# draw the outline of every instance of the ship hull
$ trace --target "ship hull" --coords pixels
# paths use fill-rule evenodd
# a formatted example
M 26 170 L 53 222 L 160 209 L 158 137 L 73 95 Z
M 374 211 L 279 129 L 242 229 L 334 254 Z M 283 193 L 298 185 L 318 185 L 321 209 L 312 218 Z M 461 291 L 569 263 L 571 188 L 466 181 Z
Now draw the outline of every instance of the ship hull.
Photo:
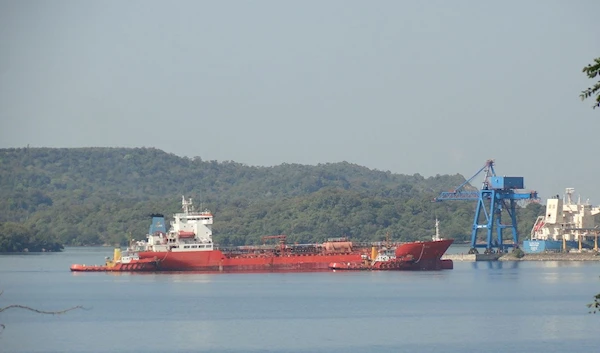
M 285 255 L 281 256 L 272 254 L 260 256 L 247 256 L 229 257 L 219 250 L 213 250 L 211 251 L 185 252 L 167 252 L 163 253 L 149 252 L 140 252 L 139 256 L 142 258 L 152 258 L 157 257 L 159 260 L 158 271 L 195 271 L 218 272 L 274 272 L 278 271 L 287 272 L 296 272 L 327 270 L 329 263 L 337 261 L 348 262 L 361 261 L 361 253 L 341 254 L 333 254 Z
M 417 242 L 403 244 L 397 247 L 396 252 L 396 257 L 405 257 L 409 256 L 415 259 L 416 262 L 428 262 L 440 260 L 442 256 L 453 243 L 453 239 L 444 239 L 444 240 Z
M 219 250 L 183 252 L 155 252 L 147 251 L 139 253 L 140 258 L 154 258 L 158 259 L 157 271 L 184 271 L 217 272 L 304 272 L 329 270 L 331 263 L 362 263 L 364 254 L 369 251 L 367 249 L 350 253 L 336 254 L 282 254 L 272 253 L 253 256 L 248 254 L 235 256 L 224 253 Z M 452 240 L 407 243 L 399 245 L 396 250 L 396 256 L 406 258 L 412 258 L 412 262 L 403 264 L 393 270 L 436 270 L 452 268 L 452 264 L 442 262 L 441 257 L 452 243 Z
M 526 253 L 533 253 L 556 252 L 560 252 L 564 251 L 563 246 L 566 245 L 567 249 L 579 249 L 579 242 L 570 240 L 571 241 L 565 241 L 565 245 L 562 241 L 550 240 L 524 240 L 522 249 Z M 591 246 L 585 242 L 582 242 L 582 248 L 591 248 Z
M 378 261 L 370 263 L 364 261 L 344 262 L 333 262 L 329 264 L 329 268 L 335 270 L 367 270 L 400 271 L 429 271 L 434 270 L 453 269 L 453 264 L 452 260 L 442 260 L 441 257 L 453 242 L 453 240 L 438 240 L 440 241 L 418 242 L 403 244 L 396 248 L 396 258 L 385 261 Z

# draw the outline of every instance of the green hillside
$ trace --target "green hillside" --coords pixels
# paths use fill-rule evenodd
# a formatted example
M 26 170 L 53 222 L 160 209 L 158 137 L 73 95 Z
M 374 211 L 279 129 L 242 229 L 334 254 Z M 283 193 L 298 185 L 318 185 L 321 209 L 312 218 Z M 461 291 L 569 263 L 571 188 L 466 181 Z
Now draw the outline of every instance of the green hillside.
M 418 174 L 404 175 L 370 169 L 346 162 L 315 165 L 284 164 L 273 167 L 255 167 L 233 162 L 204 161 L 200 158 L 181 157 L 151 148 L 79 148 L 73 149 L 23 148 L 19 149 L 0 149 L 0 223 L 0 251 L 11 251 L 24 247 L 15 245 L 16 237 L 4 229 L 14 229 L 17 222 L 32 239 L 43 239 L 49 244 L 56 242 L 67 245 L 124 244 L 130 237 L 139 239 L 145 236 L 149 223 L 148 214 L 160 212 L 168 216 L 180 210 L 181 196 L 192 197 L 196 205 L 210 209 L 215 216 L 214 232 L 215 242 L 224 245 L 256 244 L 262 235 L 285 234 L 294 242 L 315 242 L 330 237 L 347 236 L 356 240 L 382 240 L 388 232 L 394 240 L 423 239 L 432 236 L 435 217 L 440 220 L 444 236 L 462 240 L 469 239 L 475 204 L 468 202 L 454 202 L 434 203 L 430 201 L 440 192 L 455 188 L 466 180 L 460 175 L 441 175 L 425 178 Z M 541 206 L 531 205 L 521 211 L 520 233 L 527 234 Z

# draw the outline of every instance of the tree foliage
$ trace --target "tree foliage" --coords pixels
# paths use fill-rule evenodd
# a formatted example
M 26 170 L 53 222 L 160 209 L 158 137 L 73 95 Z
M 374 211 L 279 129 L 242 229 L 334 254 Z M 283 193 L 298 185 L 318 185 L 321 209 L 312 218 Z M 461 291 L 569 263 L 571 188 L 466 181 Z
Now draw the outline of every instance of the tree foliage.
M 593 85 L 593 86 L 586 89 L 579 95 L 582 100 L 595 96 L 595 102 L 593 108 L 600 107 L 600 80 Z M 581 70 L 591 79 L 595 79 L 599 75 L 600 71 L 600 58 L 595 58 L 593 64 L 589 64 L 585 67 Z
M 39 230 L 34 226 L 11 222 L 0 222 L 0 252 L 20 252 L 29 251 L 33 252 L 58 251 L 62 250 L 63 246 L 59 242 L 55 240 L 55 236 L 51 233 L 44 230 Z
M 592 108 L 600 107 L 600 80 L 593 85 L 593 86 L 586 89 L 580 94 L 580 98 L 584 100 L 595 95 L 596 95 L 595 102 Z M 589 64 L 581 70 L 591 79 L 594 79 L 599 75 L 600 71 L 600 58 L 595 58 L 593 64 Z M 587 306 L 590 308 L 590 313 L 596 313 L 600 308 L 600 293 L 594 297 L 594 301 Z
M 70 149 L 22 148 L 18 149 L 0 149 L 0 220 L 14 232 L 0 231 L 0 244 L 6 243 L 4 251 L 19 251 L 24 248 L 23 239 L 37 235 L 67 245 L 126 244 L 130 238 L 142 239 L 148 231 L 150 213 L 162 213 L 168 216 L 180 210 L 181 195 L 192 197 L 197 208 L 210 208 L 215 215 L 215 242 L 222 245 L 237 245 L 259 243 L 262 235 L 285 234 L 294 242 L 318 242 L 330 237 L 346 236 L 355 240 L 368 241 L 382 240 L 388 232 L 394 240 L 426 239 L 434 233 L 435 218 L 440 219 L 443 236 L 454 238 L 458 241 L 470 239 L 475 204 L 468 202 L 432 203 L 432 199 L 442 191 L 453 189 L 465 181 L 462 175 L 438 175 L 426 178 L 418 174 L 405 175 L 371 169 L 345 162 L 314 165 L 284 164 L 272 167 L 255 167 L 233 162 L 204 161 L 200 158 L 179 157 L 153 148 L 77 148 Z M 527 234 L 540 210 L 532 205 L 519 213 L 521 234 Z M 21 223 L 22 229 L 10 222 Z

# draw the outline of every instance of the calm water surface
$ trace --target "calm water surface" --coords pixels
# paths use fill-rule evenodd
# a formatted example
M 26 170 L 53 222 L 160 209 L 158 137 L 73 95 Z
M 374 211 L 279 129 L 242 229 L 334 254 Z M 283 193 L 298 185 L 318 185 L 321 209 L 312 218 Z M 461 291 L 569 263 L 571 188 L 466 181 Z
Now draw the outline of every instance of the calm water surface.
M 600 289 L 600 263 L 564 262 L 533 262 L 455 263 L 455 270 L 436 272 L 337 272 L 274 274 L 197 274 L 191 273 L 145 274 L 72 273 L 68 269 L 71 263 L 101 264 L 104 257 L 113 255 L 110 248 L 70 248 L 61 254 L 0 255 L 0 305 L 21 304 L 45 310 L 58 310 L 81 304 L 88 310 L 76 310 L 59 316 L 41 315 L 16 309 L 0 313 L 0 322 L 7 326 L 0 336 L 0 352 L 355 352 L 600 352 L 600 315 L 589 315 L 585 306 Z

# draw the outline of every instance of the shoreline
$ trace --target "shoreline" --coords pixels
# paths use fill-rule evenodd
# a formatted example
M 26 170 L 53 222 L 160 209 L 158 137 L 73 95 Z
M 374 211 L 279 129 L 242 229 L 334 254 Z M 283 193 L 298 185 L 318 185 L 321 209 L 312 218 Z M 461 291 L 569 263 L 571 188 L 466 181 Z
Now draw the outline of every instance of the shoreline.
M 516 258 L 512 253 L 505 254 L 498 259 L 498 261 L 600 261 L 600 253 L 592 252 L 585 252 L 581 253 L 544 253 L 526 254 L 521 258 Z
M 593 252 L 573 253 L 554 253 L 550 252 L 548 253 L 542 253 L 526 254 L 520 258 L 517 257 L 511 253 L 503 254 L 446 254 L 442 256 L 442 259 L 451 260 L 460 262 L 503 261 L 584 261 L 600 261 L 600 253 Z

